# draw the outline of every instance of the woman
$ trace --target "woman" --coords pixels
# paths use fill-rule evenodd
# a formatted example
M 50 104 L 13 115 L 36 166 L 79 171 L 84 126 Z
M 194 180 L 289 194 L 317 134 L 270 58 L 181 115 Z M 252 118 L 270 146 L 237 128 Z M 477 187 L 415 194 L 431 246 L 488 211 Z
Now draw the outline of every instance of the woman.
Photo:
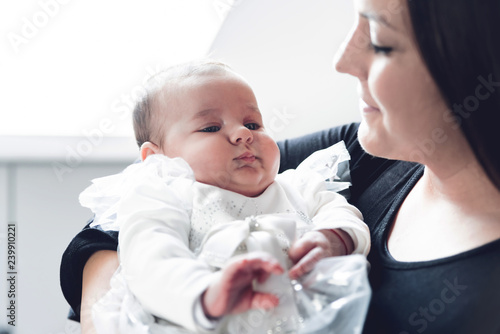
M 364 333 L 498 333 L 500 329 L 500 293 L 496 283 L 500 281 L 500 157 L 496 146 L 500 141 L 499 131 L 494 128 L 500 112 L 500 46 L 495 36 L 500 29 L 500 2 L 496 0 L 355 0 L 358 18 L 351 35 L 336 64 L 337 70 L 354 76 L 359 80 L 362 121 L 360 125 L 350 125 L 281 143 L 282 169 L 292 168 L 313 151 L 344 139 L 351 154 L 352 189 L 351 202 L 361 210 L 371 230 L 372 241 L 370 281 L 374 291 Z M 82 322 L 88 318 L 88 308 L 103 292 L 117 264 L 114 251 L 96 251 L 115 248 L 114 239 L 102 232 L 84 229 L 70 246 L 63 260 L 63 291 L 74 308 L 79 305 L 80 286 L 83 286 L 82 309 Z M 75 273 L 69 278 L 68 271 Z
M 500 280 L 500 163 L 497 145 L 500 138 L 493 124 L 500 118 L 500 50 L 492 31 L 500 31 L 500 1 L 449 1 L 415 0 L 404 3 L 385 0 L 357 0 L 356 5 L 359 17 L 351 38 L 336 65 L 337 70 L 355 76 L 359 81 L 363 119 L 358 131 L 359 142 L 365 151 L 374 156 L 420 163 L 420 165 L 403 162 L 369 162 L 353 161 L 363 168 L 371 164 L 374 171 L 383 167 L 380 177 L 363 190 L 358 201 L 369 201 L 368 205 L 354 204 L 361 208 L 372 234 L 373 250 L 369 258 L 372 265 L 371 280 L 374 294 L 365 332 L 398 333 L 498 333 L 499 329 L 500 294 L 495 286 Z M 358 181 L 353 178 L 353 184 L 363 184 L 370 172 L 365 171 Z

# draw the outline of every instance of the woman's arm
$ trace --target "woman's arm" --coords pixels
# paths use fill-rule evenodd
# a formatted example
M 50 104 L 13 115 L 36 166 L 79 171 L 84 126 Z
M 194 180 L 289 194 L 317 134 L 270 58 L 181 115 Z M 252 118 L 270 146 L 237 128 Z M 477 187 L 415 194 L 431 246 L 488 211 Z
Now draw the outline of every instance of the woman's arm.
M 85 266 L 83 271 L 82 288 L 82 299 L 80 315 L 81 331 L 82 334 L 92 334 L 96 333 L 92 320 L 92 315 L 91 311 L 93 304 L 103 296 L 110 288 L 110 279 L 118 267 L 118 257 L 116 251 L 104 250 L 95 253 L 90 257 Z
M 101 251 L 113 251 L 115 254 L 118 244 L 118 232 L 114 231 L 103 231 L 97 228 L 91 228 L 89 224 L 93 221 L 91 219 L 86 226 L 73 238 L 63 254 L 61 261 L 60 274 L 60 282 L 62 291 L 65 298 L 73 311 L 72 319 L 76 321 L 80 321 L 81 308 L 82 286 L 83 271 L 90 257 Z

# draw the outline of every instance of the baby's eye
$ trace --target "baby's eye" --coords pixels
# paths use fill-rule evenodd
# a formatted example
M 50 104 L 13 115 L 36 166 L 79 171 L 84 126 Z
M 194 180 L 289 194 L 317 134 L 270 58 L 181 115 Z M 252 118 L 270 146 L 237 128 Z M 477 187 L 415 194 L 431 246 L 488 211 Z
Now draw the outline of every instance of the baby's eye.
M 249 123 L 245 124 L 245 126 L 246 127 L 250 130 L 258 130 L 261 126 L 257 123 Z
M 221 129 L 220 128 L 219 126 L 211 126 L 204 128 L 199 131 L 201 132 L 217 132 Z

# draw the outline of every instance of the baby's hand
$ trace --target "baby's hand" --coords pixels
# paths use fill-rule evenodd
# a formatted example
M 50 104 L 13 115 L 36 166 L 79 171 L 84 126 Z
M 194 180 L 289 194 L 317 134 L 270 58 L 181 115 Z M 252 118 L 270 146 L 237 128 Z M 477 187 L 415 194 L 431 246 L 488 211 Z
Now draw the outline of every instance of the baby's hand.
M 269 309 L 278 305 L 279 300 L 275 295 L 253 291 L 253 282 L 255 278 L 260 284 L 267 280 L 271 274 L 282 274 L 284 270 L 280 265 L 278 261 L 269 254 L 261 252 L 252 252 L 240 256 L 234 257 L 221 271 L 221 275 L 220 279 L 209 286 L 202 296 L 202 304 L 205 314 L 209 317 L 216 318 L 227 314 L 240 313 L 254 308 Z
M 289 271 L 289 278 L 296 279 L 312 270 L 317 262 L 323 258 L 334 256 L 345 255 L 350 254 L 353 250 L 354 246 L 351 237 L 346 233 L 341 230 L 320 230 L 307 232 L 290 247 L 288 254 L 294 265 Z

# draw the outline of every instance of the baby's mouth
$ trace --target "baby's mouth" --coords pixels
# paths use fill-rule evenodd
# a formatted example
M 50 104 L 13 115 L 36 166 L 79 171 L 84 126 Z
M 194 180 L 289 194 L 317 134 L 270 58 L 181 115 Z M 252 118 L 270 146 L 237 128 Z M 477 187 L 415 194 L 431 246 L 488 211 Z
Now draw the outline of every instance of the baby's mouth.
M 256 158 L 253 154 L 249 152 L 245 152 L 245 153 L 241 155 L 234 159 L 237 160 L 243 161 L 247 163 L 251 163 L 255 161 L 256 159 Z

